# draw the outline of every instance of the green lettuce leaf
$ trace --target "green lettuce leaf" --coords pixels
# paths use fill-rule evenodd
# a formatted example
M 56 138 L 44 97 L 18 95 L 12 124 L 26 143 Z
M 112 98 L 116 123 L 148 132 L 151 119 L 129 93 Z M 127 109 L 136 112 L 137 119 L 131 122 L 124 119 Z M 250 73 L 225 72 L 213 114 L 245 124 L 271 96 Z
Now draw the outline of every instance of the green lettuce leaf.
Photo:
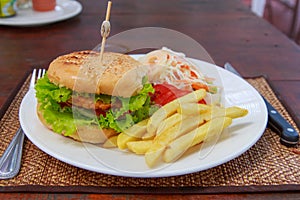
M 70 98 L 72 94 L 72 90 L 62 87 L 55 85 L 49 81 L 47 74 L 44 77 L 38 80 L 35 86 L 36 93 L 36 97 L 40 105 L 39 108 L 42 112 L 43 116 L 45 120 L 52 128 L 55 132 L 59 133 L 63 133 L 66 135 L 76 132 L 76 126 L 73 119 L 72 109 L 68 106 L 63 107 L 59 104 L 65 102 Z
M 54 110 L 62 112 L 64 111 L 64 108 L 60 106 L 60 103 L 65 102 L 69 99 L 70 99 L 73 91 L 65 87 L 60 87 L 50 82 L 48 78 L 47 73 L 44 77 L 38 80 L 35 86 L 36 94 L 36 98 L 37 98 L 41 108 L 45 109 L 48 107 L 52 107 Z

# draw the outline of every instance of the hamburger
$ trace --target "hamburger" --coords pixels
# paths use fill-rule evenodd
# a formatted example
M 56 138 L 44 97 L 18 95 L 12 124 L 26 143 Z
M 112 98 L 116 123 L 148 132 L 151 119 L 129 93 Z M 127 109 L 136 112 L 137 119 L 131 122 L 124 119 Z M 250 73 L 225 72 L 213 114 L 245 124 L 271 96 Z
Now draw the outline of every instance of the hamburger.
M 155 110 L 151 99 L 154 89 L 147 79 L 147 72 L 146 68 L 141 66 L 141 63 L 130 56 L 118 53 L 109 52 L 105 52 L 100 60 L 100 52 L 90 51 L 80 51 L 60 56 L 52 61 L 45 76 L 37 81 L 35 88 L 37 101 L 37 113 L 39 118 L 44 125 L 55 132 L 82 142 L 97 143 L 103 143 L 108 138 L 119 133 L 133 125 L 149 117 Z

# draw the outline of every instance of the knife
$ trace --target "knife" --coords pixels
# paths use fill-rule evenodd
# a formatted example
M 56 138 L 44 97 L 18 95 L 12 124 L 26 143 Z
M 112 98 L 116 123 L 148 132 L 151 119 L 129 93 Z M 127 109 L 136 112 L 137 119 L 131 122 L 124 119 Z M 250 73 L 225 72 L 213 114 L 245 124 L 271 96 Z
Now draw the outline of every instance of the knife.
M 299 134 L 287 120 L 283 118 L 283 117 L 266 99 L 262 96 L 263 99 L 266 105 L 268 112 L 268 123 L 269 127 L 273 129 L 280 136 L 280 140 L 281 144 L 286 145 L 284 146 L 291 147 L 297 145 L 299 141 Z M 224 68 L 227 70 L 240 77 L 242 77 L 230 63 L 225 63 Z

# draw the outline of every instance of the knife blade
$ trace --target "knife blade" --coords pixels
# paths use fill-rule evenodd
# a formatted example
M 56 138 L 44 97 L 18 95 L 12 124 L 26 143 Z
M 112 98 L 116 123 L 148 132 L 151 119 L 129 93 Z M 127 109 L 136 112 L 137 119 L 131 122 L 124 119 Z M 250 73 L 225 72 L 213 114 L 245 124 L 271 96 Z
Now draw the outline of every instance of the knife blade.
M 263 99 L 266 105 L 268 112 L 268 123 L 269 127 L 273 129 L 280 137 L 280 140 L 281 144 L 286 145 L 284 146 L 291 147 L 297 145 L 299 141 L 299 134 L 294 128 L 277 110 L 262 96 Z M 242 77 L 233 66 L 229 63 L 225 63 L 224 68 L 227 70 L 240 77 Z

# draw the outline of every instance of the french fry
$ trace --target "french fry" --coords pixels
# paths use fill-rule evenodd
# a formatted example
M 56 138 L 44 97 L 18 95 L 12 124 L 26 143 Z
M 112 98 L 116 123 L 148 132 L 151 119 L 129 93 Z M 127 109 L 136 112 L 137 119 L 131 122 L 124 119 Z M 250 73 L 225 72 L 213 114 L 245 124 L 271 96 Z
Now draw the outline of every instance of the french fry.
M 142 136 L 146 133 L 147 129 L 147 124 L 149 119 L 144 119 L 146 120 L 141 121 L 138 123 L 125 130 L 124 133 L 125 133 L 130 136 L 138 138 L 142 138 Z
M 203 142 L 206 137 L 212 137 L 218 135 L 226 128 L 232 123 L 232 118 L 226 117 L 221 117 L 219 118 L 215 118 L 208 122 L 211 122 L 209 123 L 207 128 L 201 126 L 198 128 L 198 132 L 192 143 L 192 147 L 193 146 L 202 142 Z M 206 132 L 204 131 L 205 129 L 206 131 Z M 202 131 L 202 135 L 201 133 Z
M 153 167 L 157 162 L 163 153 L 168 143 L 168 140 L 172 140 L 172 137 L 176 137 L 173 135 L 177 135 L 177 133 L 178 131 L 176 126 L 166 130 L 162 135 L 161 140 L 154 138 L 154 139 L 151 146 L 150 147 L 146 152 L 145 155 L 145 160 L 148 166 Z
M 195 115 L 199 114 L 198 115 L 205 112 L 209 111 L 211 108 L 211 106 L 203 104 L 193 103 L 188 103 L 184 104 L 181 104 L 177 109 L 177 113 L 184 115 Z
M 145 154 L 152 144 L 152 140 L 141 140 L 139 141 L 132 141 L 127 143 L 127 146 L 129 150 L 137 154 Z
M 199 116 L 191 117 L 187 117 L 183 119 L 180 123 L 178 123 L 174 126 L 166 130 L 160 134 L 156 136 L 153 140 L 154 143 L 167 144 L 172 141 L 184 134 L 196 128 L 201 124 L 204 122 L 204 118 L 200 115 Z
M 190 103 L 196 103 L 198 102 L 206 96 L 206 90 L 204 89 L 198 89 L 200 90 L 196 90 L 193 92 L 188 94 L 177 99 L 181 104 Z
M 200 89 L 190 93 L 175 100 L 163 106 L 159 109 L 151 116 L 147 125 L 147 133 L 143 136 L 146 137 L 153 137 L 156 133 L 157 129 L 159 125 L 162 121 L 176 112 L 180 104 L 182 105 L 186 103 L 198 102 L 198 101 L 202 99 L 206 96 L 206 92 L 204 89 Z
M 119 136 L 116 135 L 114 136 L 113 136 L 109 138 L 103 143 L 102 147 L 107 148 L 113 148 L 117 147 L 117 137 Z
M 225 117 L 223 116 L 229 117 L 233 119 L 245 116 L 248 112 L 248 110 L 238 107 L 235 106 L 226 108 L 217 106 L 211 106 L 211 109 L 207 112 L 202 114 L 202 116 L 204 119 L 204 120 L 208 121 L 214 118 L 219 117 Z
M 175 125 L 176 124 L 183 120 L 183 116 L 181 114 L 177 113 L 174 114 L 167 118 L 163 120 L 161 124 L 158 126 L 156 135 L 160 135 L 160 134 L 168 129 L 169 129 Z
M 145 160 L 146 164 L 150 167 L 153 167 L 158 161 L 161 157 L 161 156 L 164 152 L 166 148 L 166 145 L 158 143 L 152 143 L 150 147 L 145 154 Z
M 155 136 L 157 129 L 160 123 L 165 119 L 175 113 L 179 104 L 179 102 L 175 100 L 171 102 L 158 109 L 149 119 L 147 126 L 147 133 L 144 135 L 144 139 L 150 138 L 154 136 Z
M 247 115 L 248 114 L 248 110 L 246 109 L 235 106 L 231 107 L 229 107 L 225 109 L 226 116 L 234 119 L 237 118 L 243 117 Z
M 232 119 L 228 117 L 219 117 L 211 120 L 202 125 L 198 128 L 182 136 L 170 143 L 164 152 L 163 156 L 163 160 L 166 162 L 172 162 L 176 160 L 189 148 L 204 141 L 205 137 L 207 136 L 211 137 L 221 133 L 222 131 L 232 123 Z
M 140 138 L 134 137 L 130 135 L 126 135 L 128 134 L 122 132 L 122 133 L 119 134 L 117 138 L 117 145 L 119 149 L 123 150 L 127 148 L 127 144 L 128 142 L 141 140 Z
M 123 132 L 118 135 L 117 140 L 117 144 L 118 148 L 123 150 L 127 148 L 127 143 L 131 141 L 134 141 L 141 140 L 142 136 L 146 133 L 147 123 L 148 123 L 148 119 L 146 119 L 132 126 Z

